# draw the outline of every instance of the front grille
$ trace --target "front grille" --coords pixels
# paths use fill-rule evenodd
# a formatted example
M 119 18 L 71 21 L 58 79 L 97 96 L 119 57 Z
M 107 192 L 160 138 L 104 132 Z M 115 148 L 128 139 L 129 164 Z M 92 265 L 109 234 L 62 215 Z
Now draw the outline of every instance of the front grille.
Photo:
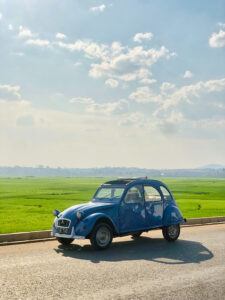
M 59 219 L 58 222 L 58 226 L 63 227 L 67 227 L 68 228 L 70 224 L 70 221 L 65 219 Z

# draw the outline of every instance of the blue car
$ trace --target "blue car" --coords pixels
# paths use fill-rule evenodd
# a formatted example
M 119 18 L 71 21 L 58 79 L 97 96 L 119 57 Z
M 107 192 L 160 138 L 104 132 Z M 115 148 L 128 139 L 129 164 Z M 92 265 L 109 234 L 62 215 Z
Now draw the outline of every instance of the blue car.
M 84 204 L 73 206 L 61 212 L 56 209 L 53 213 L 56 217 L 53 224 L 52 235 L 56 237 L 61 244 L 66 245 L 72 243 L 74 239 L 90 239 L 92 246 L 96 249 L 104 249 L 109 247 L 114 237 L 130 235 L 135 239 L 139 237 L 144 232 L 158 228 L 162 229 L 163 236 L 168 241 L 175 241 L 179 237 L 180 231 L 180 226 L 185 220 L 176 204 L 172 194 L 166 185 L 160 181 L 143 178 L 127 178 L 109 181 L 101 185 L 97 190 L 91 202 Z

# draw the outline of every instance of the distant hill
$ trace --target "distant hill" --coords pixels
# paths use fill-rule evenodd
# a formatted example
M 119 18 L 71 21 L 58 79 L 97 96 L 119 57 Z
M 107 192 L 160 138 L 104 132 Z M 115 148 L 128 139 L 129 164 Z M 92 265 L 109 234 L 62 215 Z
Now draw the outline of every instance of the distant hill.
M 203 166 L 199 169 L 216 169 L 216 170 L 220 169 L 224 169 L 225 167 L 225 166 L 218 164 L 210 164 Z
M 221 167 L 213 168 L 208 166 L 206 167 L 195 169 L 153 169 L 137 168 L 115 167 L 91 168 L 53 168 L 41 166 L 39 167 L 25 167 L 15 166 L 13 167 L 0 167 L 0 176 L 3 177 L 68 177 L 139 177 L 148 176 L 149 178 L 164 177 L 208 177 L 225 178 L 225 168 Z

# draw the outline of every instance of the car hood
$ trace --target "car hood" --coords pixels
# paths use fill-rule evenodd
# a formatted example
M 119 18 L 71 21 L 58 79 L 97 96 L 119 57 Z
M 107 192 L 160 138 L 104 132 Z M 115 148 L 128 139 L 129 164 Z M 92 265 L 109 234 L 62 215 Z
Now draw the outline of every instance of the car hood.
M 76 212 L 81 212 L 85 217 L 91 214 L 92 213 L 98 212 L 102 212 L 109 209 L 112 209 L 118 206 L 118 203 L 99 202 L 88 202 L 90 203 L 81 204 L 72 206 L 60 213 L 59 217 L 61 218 L 65 218 L 74 219 L 74 216 L 76 219 Z

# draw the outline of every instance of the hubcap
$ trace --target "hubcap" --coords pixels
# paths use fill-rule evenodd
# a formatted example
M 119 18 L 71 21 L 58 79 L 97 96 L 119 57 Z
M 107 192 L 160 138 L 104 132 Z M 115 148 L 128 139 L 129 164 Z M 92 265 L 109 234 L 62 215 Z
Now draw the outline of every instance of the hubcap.
M 177 237 L 179 229 L 180 228 L 176 225 L 172 225 L 168 227 L 168 233 L 171 238 L 173 238 Z
M 98 245 L 103 247 L 107 245 L 110 241 L 110 232 L 108 228 L 104 226 L 103 226 L 99 228 L 96 234 L 96 240 L 98 244 Z

